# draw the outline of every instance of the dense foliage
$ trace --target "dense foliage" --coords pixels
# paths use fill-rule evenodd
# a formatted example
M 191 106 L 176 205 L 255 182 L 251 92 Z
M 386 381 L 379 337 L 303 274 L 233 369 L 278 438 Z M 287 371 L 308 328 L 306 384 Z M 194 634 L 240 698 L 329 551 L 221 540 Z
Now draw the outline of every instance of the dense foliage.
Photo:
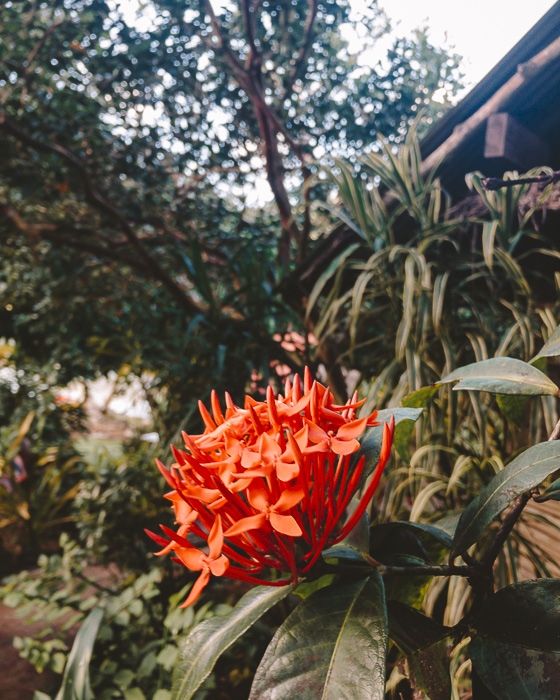
M 80 0 L 7 0 L 0 14 L 0 546 L 3 573 L 39 562 L 39 572 L 19 571 L 0 587 L 2 601 L 51 624 L 42 637 L 16 639 L 17 648 L 37 667 L 56 671 L 59 696 L 166 700 L 191 698 L 286 697 L 413 698 L 553 699 L 557 690 L 558 570 L 552 554 L 559 530 L 549 508 L 558 497 L 558 305 L 558 243 L 540 213 L 553 188 L 532 194 L 522 185 L 488 193 L 478 173 L 468 178 L 479 208 L 467 216 L 451 208 L 435 172 L 423 172 L 417 137 L 445 107 L 457 84 L 457 58 L 430 45 L 424 31 L 394 44 L 378 64 L 370 51 L 388 36 L 388 21 L 376 3 L 359 13 L 345 0 L 201 2 Z M 60 399 L 58 387 L 113 372 L 121 383 L 142 382 L 160 444 L 135 436 L 118 445 L 82 437 L 87 422 L 82 407 Z M 306 364 L 325 373 L 332 392 L 306 378 L 278 398 L 280 374 L 294 374 Z M 156 530 L 159 522 L 170 539 L 155 537 L 195 574 L 153 557 L 142 528 Z M 153 464 L 156 456 L 170 466 L 168 500 Z M 360 421 L 357 401 L 343 406 L 355 383 L 365 401 Z M 323 264 L 322 251 L 335 241 L 340 254 Z M 181 428 L 187 430 L 184 450 L 167 450 L 179 442 Z M 198 418 L 199 398 L 213 407 Z M 407 133 L 407 127 L 422 108 L 425 116 Z M 392 438 L 395 449 L 380 481 Z M 364 511 L 376 489 L 370 520 Z
M 163 426 L 187 420 L 194 396 L 204 396 L 210 386 L 241 396 L 255 367 L 266 380 L 273 360 L 301 367 L 307 358 L 291 357 L 271 336 L 291 328 L 302 330 L 303 309 L 288 310 L 275 291 L 279 279 L 310 246 L 310 192 L 300 189 L 317 156 L 357 152 L 375 142 L 381 132 L 398 141 L 407 122 L 423 106 L 431 118 L 441 111 L 457 84 L 457 58 L 431 46 L 422 32 L 413 40 L 396 39 L 384 63 L 372 65 L 351 50 L 346 34 L 355 31 L 366 49 L 387 33 L 387 21 L 376 4 L 359 16 L 347 2 L 236 3 L 214 14 L 210 3 L 186 2 L 112 3 L 104 0 L 39 2 L 12 0 L 3 4 L 0 20 L 0 136 L 3 154 L 0 170 L 1 206 L 0 335 L 17 340 L 13 365 L 59 383 L 112 371 L 142 375 Z M 431 99 L 437 89 L 445 104 Z

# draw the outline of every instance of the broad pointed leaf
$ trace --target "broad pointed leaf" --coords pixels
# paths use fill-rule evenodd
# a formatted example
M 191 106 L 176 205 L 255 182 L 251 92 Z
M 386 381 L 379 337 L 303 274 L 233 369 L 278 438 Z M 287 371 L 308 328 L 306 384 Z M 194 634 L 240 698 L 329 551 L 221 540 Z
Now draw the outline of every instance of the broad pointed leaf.
M 387 603 L 388 612 L 389 636 L 404 654 L 410 654 L 429 646 L 449 635 L 451 628 L 443 626 L 414 608 L 399 601 L 391 601 Z
M 459 368 L 442 379 L 439 383 L 443 384 L 458 381 L 453 390 L 472 390 L 485 391 L 490 393 L 522 395 L 557 395 L 559 391 L 558 387 L 541 371 L 529 364 L 517 359 L 505 357 L 496 357 Z
M 79 698 L 83 700 L 91 700 L 93 696 L 90 685 L 89 676 L 89 666 L 99 627 L 103 618 L 104 612 L 102 608 L 96 607 L 87 616 L 77 633 L 65 667 L 61 687 L 54 700 L 75 700 Z
M 485 602 L 473 625 L 476 633 L 469 646 L 474 669 L 491 692 L 501 700 L 557 700 L 560 686 L 560 580 L 545 580 L 527 581 L 509 586 L 499 591 Z
M 292 585 L 280 587 L 260 586 L 254 588 L 242 597 L 230 613 L 225 616 L 214 617 L 201 623 L 190 632 L 181 646 L 181 659 L 173 675 L 172 696 L 174 700 L 189 700 L 211 672 L 219 656 L 274 605 L 285 598 L 293 589 Z
M 388 523 L 384 523 L 376 527 L 379 528 L 396 529 L 398 528 L 409 529 L 417 534 L 422 533 L 426 533 L 443 545 L 449 549 L 452 545 L 452 538 L 450 534 L 437 526 L 424 523 L 405 521 L 396 521 Z
M 249 700 L 285 700 L 290 697 L 299 700 L 383 700 L 385 693 L 385 664 L 387 640 L 387 619 L 382 578 L 376 573 L 368 578 L 342 582 L 314 593 L 296 608 L 276 633 L 257 671 Z
M 544 502 L 550 500 L 560 501 L 560 479 L 556 479 L 538 496 L 534 500 L 538 502 Z
M 474 500 L 470 503 L 461 516 L 454 538 L 453 552 L 458 555 L 475 543 L 487 527 L 515 498 L 539 485 L 549 475 L 560 468 L 560 441 L 549 441 L 534 446 L 523 452 L 496 475 Z
M 558 326 L 540 351 L 530 362 L 533 363 L 540 358 L 549 357 L 560 356 L 560 326 Z
M 432 700 L 448 700 L 451 696 L 451 690 L 449 668 L 449 653 L 453 645 L 450 634 L 453 630 L 436 622 L 416 609 L 397 601 L 388 601 L 389 637 L 406 656 L 401 665 L 414 687 L 427 693 Z

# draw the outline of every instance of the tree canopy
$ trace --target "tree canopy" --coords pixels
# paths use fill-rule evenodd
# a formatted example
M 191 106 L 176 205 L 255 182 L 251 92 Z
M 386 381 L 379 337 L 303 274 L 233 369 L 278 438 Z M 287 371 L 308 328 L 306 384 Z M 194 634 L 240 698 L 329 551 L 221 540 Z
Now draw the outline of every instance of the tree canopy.
M 279 279 L 304 257 L 324 230 L 313 225 L 310 208 L 315 191 L 305 184 L 320 160 L 342 155 L 351 159 L 383 136 L 398 142 L 417 111 L 425 108 L 428 122 L 444 108 L 458 83 L 457 57 L 431 45 L 424 30 L 413 39 L 389 38 L 389 22 L 376 2 L 360 13 L 346 0 L 241 0 L 229 3 L 164 0 L 130 3 L 107 0 L 7 0 L 0 17 L 0 136 L 4 156 L 0 162 L 1 334 L 17 340 L 12 362 L 50 368 L 59 382 L 110 370 L 153 373 L 155 387 L 173 385 L 179 404 L 185 406 L 209 384 L 242 392 L 253 368 L 267 372 L 271 360 L 291 364 L 290 354 L 272 337 L 289 329 L 301 329 L 305 309 L 289 310 L 275 292 Z M 383 60 L 370 58 L 377 44 L 392 42 Z

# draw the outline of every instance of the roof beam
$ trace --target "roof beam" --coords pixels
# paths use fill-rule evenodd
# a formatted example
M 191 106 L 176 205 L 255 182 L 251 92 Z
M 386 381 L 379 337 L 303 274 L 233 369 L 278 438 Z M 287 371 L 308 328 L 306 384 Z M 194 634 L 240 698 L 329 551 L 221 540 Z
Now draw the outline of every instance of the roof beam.
M 550 149 L 544 141 L 506 112 L 499 112 L 489 116 L 487 121 L 484 152 L 484 157 L 504 159 L 510 164 L 524 171 L 540 165 L 547 165 L 550 157 Z
M 455 128 L 451 136 L 424 160 L 422 166 L 422 172 L 426 174 L 439 165 L 443 159 L 460 146 L 465 143 L 473 132 L 484 124 L 491 115 L 506 109 L 508 102 L 514 94 L 532 81 L 538 73 L 560 57 L 560 36 L 531 59 L 525 63 L 519 65 L 517 71 L 488 101 L 466 120 Z

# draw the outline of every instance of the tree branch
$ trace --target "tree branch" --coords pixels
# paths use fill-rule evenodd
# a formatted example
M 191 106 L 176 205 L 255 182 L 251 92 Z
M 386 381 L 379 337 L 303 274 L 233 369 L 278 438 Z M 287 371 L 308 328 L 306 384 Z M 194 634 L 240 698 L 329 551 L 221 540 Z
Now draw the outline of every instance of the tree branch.
M 283 99 L 286 99 L 291 92 L 294 84 L 300 72 L 304 66 L 313 43 L 313 32 L 318 9 L 318 0 L 310 0 L 310 8 L 306 20 L 304 31 L 304 38 L 297 57 L 291 72 L 285 84 L 285 90 Z
M 78 171 L 81 177 L 84 187 L 86 199 L 90 204 L 117 222 L 120 229 L 124 234 L 132 247 L 143 261 L 153 278 L 162 283 L 169 291 L 181 308 L 189 312 L 198 312 L 199 310 L 186 293 L 158 263 L 149 253 L 138 238 L 127 220 L 111 201 L 104 197 L 94 185 L 88 172 L 81 159 L 68 149 L 60 144 L 43 142 L 28 134 L 7 116 L 4 111 L 0 110 L 0 128 L 23 143 L 37 151 L 51 153 L 61 157 Z
M 533 177 L 527 177 L 507 180 L 491 177 L 485 178 L 482 182 L 484 189 L 492 191 L 517 185 L 536 183 L 540 184 L 544 186 L 560 182 L 560 170 L 551 173 Z

